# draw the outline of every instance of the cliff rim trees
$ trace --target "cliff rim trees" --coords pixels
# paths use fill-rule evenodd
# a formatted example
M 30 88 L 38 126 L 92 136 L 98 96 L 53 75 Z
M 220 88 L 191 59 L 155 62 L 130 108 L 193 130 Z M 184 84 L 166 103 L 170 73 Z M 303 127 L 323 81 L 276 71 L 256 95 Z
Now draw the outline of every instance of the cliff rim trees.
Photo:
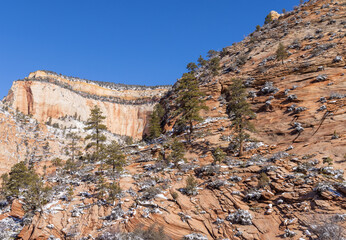
M 237 78 L 232 80 L 232 84 L 229 88 L 229 102 L 227 108 L 227 113 L 232 122 L 232 126 L 236 132 L 236 136 L 235 141 L 239 150 L 239 156 L 243 156 L 243 142 L 250 136 L 244 130 L 254 131 L 255 130 L 254 126 L 250 123 L 249 119 L 254 118 L 255 116 L 254 112 L 251 110 L 250 105 L 247 101 L 246 96 L 247 96 L 246 89 L 243 84 L 242 80 Z

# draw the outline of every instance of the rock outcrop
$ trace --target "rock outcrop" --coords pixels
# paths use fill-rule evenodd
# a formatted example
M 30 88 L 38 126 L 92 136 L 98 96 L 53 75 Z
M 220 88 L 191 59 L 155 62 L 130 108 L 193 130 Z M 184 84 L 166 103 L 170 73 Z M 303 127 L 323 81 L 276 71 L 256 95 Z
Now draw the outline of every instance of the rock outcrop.
M 205 121 L 195 124 L 191 142 L 186 141 L 185 134 L 177 134 L 176 140 L 184 143 L 186 150 L 185 159 L 172 159 L 177 165 L 170 163 L 172 148 L 172 132 L 176 119 L 172 112 L 177 108 L 174 88 L 161 100 L 165 108 L 165 134 L 150 144 L 144 142 L 123 147 L 127 163 L 125 170 L 114 178 L 114 172 L 98 163 L 81 160 L 80 167 L 74 172 L 54 166 L 50 161 L 34 163 L 46 184 L 53 187 L 52 195 L 42 212 L 36 212 L 32 219 L 14 230 L 19 239 L 91 239 L 109 233 L 114 236 L 118 232 L 132 232 L 136 229 L 150 226 L 155 223 L 163 227 L 166 233 L 174 239 L 239 239 L 243 240 L 290 239 L 313 239 L 322 238 L 337 239 L 335 235 L 343 236 L 346 223 L 346 184 L 344 175 L 346 158 L 346 85 L 345 50 L 346 2 L 315 0 L 304 4 L 265 25 L 240 42 L 233 45 L 216 54 L 220 60 L 220 73 L 213 77 L 205 66 L 197 70 L 201 90 L 206 94 L 205 100 L 210 110 L 201 112 Z M 40 100 L 34 100 L 37 93 L 47 91 L 55 98 L 59 99 L 55 92 L 64 95 L 63 99 L 77 99 L 87 104 L 98 103 L 108 115 L 106 105 L 131 103 L 136 107 L 147 104 L 155 94 L 145 99 L 141 87 L 136 88 L 61 77 L 47 72 L 35 72 L 27 79 L 14 83 L 23 85 L 13 89 L 6 100 L 16 109 L 15 101 L 25 103 L 21 111 L 35 116 Z M 246 141 L 244 155 L 239 157 L 234 146 L 234 132 L 231 121 L 226 113 L 228 90 L 233 78 L 242 78 L 249 94 L 248 100 L 257 117 L 251 120 L 257 129 Z M 11 117 L 14 113 L 0 109 L 0 117 L 5 116 L 2 127 L 8 127 L 8 135 L 1 137 L 6 144 L 1 150 L 9 149 L 7 155 L 15 150 L 11 145 L 11 137 L 19 127 Z M 116 178 L 122 190 L 113 201 L 107 200 L 107 193 L 99 191 L 100 183 L 98 179 L 101 173 L 104 178 L 99 178 L 111 184 Z M 56 146 L 51 148 L 63 151 L 68 143 L 62 130 L 47 127 Z M 0 221 L 6 226 L 14 225 L 10 217 L 10 204 L 0 202 Z M 276 59 L 276 51 L 280 42 L 284 44 L 288 56 L 283 62 Z M 213 154 L 216 148 L 220 148 L 228 155 L 219 163 L 213 162 Z M 192 176 L 196 182 L 193 191 L 187 191 L 187 180 Z M 38 140 L 45 137 L 45 126 L 36 132 Z M 31 121 L 25 130 L 32 137 L 30 129 L 38 125 Z M 44 121 L 50 107 L 41 112 Z M 43 174 L 43 164 L 47 165 L 48 174 Z M 73 108 L 87 108 L 76 103 Z M 54 104 L 40 95 L 53 108 Z M 62 116 L 69 109 L 60 109 Z M 72 192 L 66 191 L 73 185 Z M 82 132 L 82 126 L 75 132 Z M 17 155 L 23 156 L 23 149 Z M 75 112 L 67 112 L 73 116 Z
M 154 106 L 170 87 L 166 86 L 147 87 L 143 86 L 132 86 L 83 80 L 78 78 L 68 77 L 45 71 L 37 71 L 30 74 L 28 78 L 14 82 L 8 96 L 3 100 L 14 108 L 27 115 L 31 115 L 40 122 L 47 122 L 49 118 L 56 119 L 66 116 L 77 116 L 81 121 L 86 121 L 90 113 L 90 109 L 95 105 L 99 106 L 106 117 L 107 115 L 106 124 L 108 130 L 115 134 L 129 136 L 135 139 L 141 139 L 146 129 L 148 118 Z

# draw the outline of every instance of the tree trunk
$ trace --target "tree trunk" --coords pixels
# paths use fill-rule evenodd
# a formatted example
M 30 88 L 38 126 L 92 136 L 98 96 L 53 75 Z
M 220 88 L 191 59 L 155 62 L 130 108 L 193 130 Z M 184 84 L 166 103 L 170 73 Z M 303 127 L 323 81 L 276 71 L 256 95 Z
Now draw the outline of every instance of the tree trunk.
M 243 128 L 242 124 L 240 124 L 239 135 L 239 156 L 240 158 L 243 154 L 243 136 L 244 138 L 243 133 Z
M 239 157 L 243 156 L 243 140 L 241 139 L 239 143 Z
M 193 124 L 191 120 L 189 123 L 190 127 L 189 136 L 189 142 L 191 142 L 191 138 L 193 131 Z

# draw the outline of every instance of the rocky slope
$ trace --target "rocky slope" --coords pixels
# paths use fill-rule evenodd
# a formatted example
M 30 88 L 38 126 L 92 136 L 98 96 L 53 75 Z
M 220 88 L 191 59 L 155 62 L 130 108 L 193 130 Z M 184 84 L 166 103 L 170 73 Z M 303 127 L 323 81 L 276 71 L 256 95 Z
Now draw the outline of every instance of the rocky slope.
M 201 123 L 196 124 L 192 143 L 187 143 L 184 134 L 176 136 L 187 147 L 186 162 L 180 161 L 178 167 L 163 164 L 159 159 L 159 154 L 169 155 L 175 120 L 170 117 L 169 110 L 176 109 L 174 88 L 161 101 L 167 110 L 164 135 L 151 144 L 142 143 L 123 147 L 127 157 L 127 165 L 124 172 L 118 175 L 122 192 L 114 204 L 96 198 L 97 189 L 96 182 L 97 163 L 86 163 L 74 175 L 47 163 L 50 175 L 43 178 L 54 190 L 49 204 L 45 205 L 43 214 L 36 213 L 30 224 L 24 224 L 23 230 L 11 229 L 15 232 L 20 232 L 18 239 L 92 239 L 107 232 L 118 231 L 130 232 L 143 225 L 147 227 L 154 223 L 163 226 L 166 233 L 174 239 L 317 239 L 319 233 L 330 234 L 324 238 L 335 239 L 332 235 L 344 230 L 346 225 L 346 186 L 344 171 L 346 167 L 346 86 L 345 67 L 346 1 L 311 1 L 267 24 L 241 41 L 216 54 L 220 59 L 220 75 L 211 78 L 207 67 L 201 67 L 198 72 L 200 87 L 205 93 L 209 110 L 201 113 L 206 119 Z M 245 157 L 238 157 L 229 150 L 234 136 L 230 121 L 226 113 L 228 90 L 232 78 L 242 78 L 247 88 L 252 109 L 256 112 L 256 119 L 252 120 L 257 130 L 246 143 Z M 283 64 L 275 59 L 275 52 L 280 41 L 284 44 L 289 55 Z M 213 164 L 212 153 L 217 146 L 228 152 L 225 160 L 219 164 Z M 192 174 L 198 182 L 197 193 L 186 195 L 186 180 Z M 17 214 L 8 206 L 2 209 L 2 218 Z M 66 198 L 68 186 L 74 186 L 73 196 Z M 103 173 L 110 182 L 112 173 L 107 170 Z M 19 208 L 17 203 L 12 209 Z M 26 222 L 27 216 L 21 221 Z
M 65 116 L 77 116 L 81 121 L 86 121 L 90 113 L 90 108 L 97 104 L 107 117 L 106 125 L 111 132 L 120 135 L 130 136 L 136 139 L 141 139 L 146 127 L 149 116 L 156 102 L 171 87 L 167 86 L 148 87 L 142 86 L 130 86 L 92 81 L 69 77 L 46 71 L 37 71 L 30 74 L 28 78 L 14 82 L 8 95 L 3 101 L 10 106 L 27 115 L 31 115 L 40 122 L 43 123 L 47 121 L 51 118 L 55 120 Z

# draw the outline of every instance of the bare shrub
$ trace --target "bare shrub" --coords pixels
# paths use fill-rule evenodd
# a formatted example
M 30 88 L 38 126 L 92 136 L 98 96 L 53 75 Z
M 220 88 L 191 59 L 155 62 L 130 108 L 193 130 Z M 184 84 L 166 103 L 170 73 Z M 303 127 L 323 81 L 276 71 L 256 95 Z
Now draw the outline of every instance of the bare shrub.
M 346 232 L 344 227 L 340 224 L 345 221 L 346 221 L 346 215 L 344 214 L 338 214 L 331 216 L 327 216 L 325 215 L 316 217 L 316 216 L 313 217 L 312 224 L 310 224 L 310 228 L 312 233 L 316 235 L 318 240 L 344 240 L 346 236 Z

